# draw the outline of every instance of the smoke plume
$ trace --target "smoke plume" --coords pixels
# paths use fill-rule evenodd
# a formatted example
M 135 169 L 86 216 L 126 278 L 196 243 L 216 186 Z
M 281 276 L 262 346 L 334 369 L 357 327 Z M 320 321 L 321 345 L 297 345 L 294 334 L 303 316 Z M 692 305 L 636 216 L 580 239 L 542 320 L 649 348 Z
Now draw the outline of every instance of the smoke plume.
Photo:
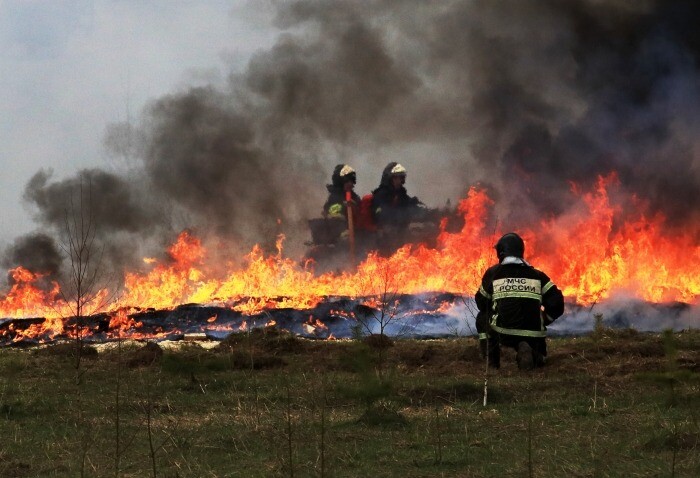
M 407 166 L 409 191 L 433 207 L 461 197 L 477 181 L 489 187 L 497 202 L 498 215 L 508 230 L 539 217 L 563 214 L 571 205 L 570 180 L 589 187 L 598 175 L 617 171 L 621 188 L 647 201 L 651 212 L 665 213 L 671 225 L 700 233 L 700 134 L 700 31 L 696 27 L 700 6 L 694 1 L 550 0 L 452 0 L 439 2 L 372 0 L 301 0 L 280 3 L 276 21 L 281 33 L 272 49 L 255 54 L 245 71 L 232 73 L 226 86 L 195 87 L 152 100 L 136 124 L 109 125 L 104 145 L 114 154 L 133 155 L 128 175 L 88 169 L 69 179 L 55 180 L 42 170 L 28 183 L 25 196 L 47 234 L 59 230 L 72 189 L 91 183 L 92 212 L 101 240 L 117 268 L 137 262 L 136 255 L 182 227 L 194 227 L 199 234 L 228 239 L 244 249 L 254 242 L 270 243 L 278 232 L 285 231 L 299 244 L 308 238 L 303 221 L 319 214 L 333 165 L 348 162 L 358 171 L 358 191 L 362 194 L 378 186 L 381 169 L 392 160 Z M 5 265 L 25 257 L 26 237 L 6 251 Z

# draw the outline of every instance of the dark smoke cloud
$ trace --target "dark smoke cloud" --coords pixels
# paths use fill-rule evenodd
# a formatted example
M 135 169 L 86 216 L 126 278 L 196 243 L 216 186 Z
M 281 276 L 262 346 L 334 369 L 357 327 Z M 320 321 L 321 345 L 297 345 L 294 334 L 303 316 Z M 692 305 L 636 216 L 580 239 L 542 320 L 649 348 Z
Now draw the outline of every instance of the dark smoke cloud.
M 40 273 L 43 277 L 39 286 L 47 290 L 51 289 L 52 282 L 61 280 L 62 257 L 59 247 L 51 236 L 39 232 L 20 236 L 7 248 L 0 264 L 8 270 L 21 266 L 35 273 Z M 13 283 L 12 279 L 8 274 L 8 283 Z
M 80 210 L 82 192 L 82 200 L 86 208 L 84 212 L 94 223 L 95 228 L 103 233 L 122 231 L 135 232 L 147 224 L 152 225 L 156 219 L 155 211 L 146 209 L 139 196 L 139 191 L 133 189 L 126 179 L 110 173 L 96 169 L 82 170 L 76 177 L 50 182 L 52 171 L 41 170 L 32 177 L 25 188 L 24 199 L 36 206 L 38 213 L 36 219 L 40 222 L 56 228 L 62 227 L 73 210 Z
M 425 37 L 434 58 L 447 67 L 452 85 L 463 85 L 465 112 L 469 112 L 474 157 L 490 177 L 497 178 L 511 199 L 505 208 L 527 218 L 561 212 L 567 207 L 568 179 L 588 186 L 598 175 L 617 170 L 623 187 L 650 201 L 653 210 L 663 212 L 677 224 L 697 224 L 700 180 L 697 159 L 698 102 L 700 98 L 698 83 L 698 33 L 688 18 L 700 18 L 700 6 L 693 2 L 499 1 L 495 2 L 463 2 L 437 21 L 442 25 Z
M 433 199 L 435 189 L 447 189 L 454 195 L 480 179 L 494 186 L 499 197 L 502 221 L 515 225 L 564 212 L 570 205 L 569 180 L 589 188 L 599 175 L 617 171 L 622 188 L 651 202 L 652 212 L 663 212 L 676 227 L 699 223 L 700 179 L 697 140 L 700 99 L 698 63 L 700 36 L 693 20 L 700 19 L 700 5 L 689 1 L 632 2 L 593 0 L 556 1 L 489 0 L 440 2 L 427 6 L 422 2 L 308 1 L 286 3 L 280 11 L 280 26 L 294 29 L 272 50 L 254 59 L 246 77 L 249 90 L 266 100 L 266 114 L 282 125 L 302 124 L 317 137 L 339 143 L 356 141 L 357 158 L 368 148 L 381 158 L 390 144 L 395 159 L 414 158 L 408 166 L 418 192 Z M 375 171 L 384 164 L 371 157 L 362 167 Z M 442 173 L 441 186 L 420 178 L 441 179 L 432 172 Z M 418 143 L 427 154 L 422 157 L 414 155 Z
M 275 159 L 267 156 L 255 145 L 252 124 L 227 104 L 231 102 L 216 92 L 205 89 L 194 89 L 185 94 L 161 99 L 148 110 L 149 128 L 148 147 L 144 163 L 145 170 L 157 191 L 194 215 L 208 218 L 206 222 L 218 234 L 236 235 L 250 239 L 260 238 L 278 218 L 282 217 L 286 198 L 277 194 L 274 182 Z
M 288 28 L 298 24 L 316 29 L 313 36 L 284 36 L 270 52 L 258 54 L 251 62 L 245 80 L 250 91 L 265 101 L 266 125 L 298 127 L 299 121 L 321 138 L 342 143 L 350 142 L 358 137 L 381 132 L 383 121 L 392 116 L 395 107 L 401 105 L 420 84 L 414 73 L 392 57 L 385 44 L 384 32 L 371 23 L 371 19 L 362 15 L 363 9 L 349 5 L 339 8 L 329 2 L 316 4 L 299 1 L 280 13 L 280 23 Z
M 148 251 L 149 238 L 161 236 L 170 230 L 170 219 L 149 195 L 147 186 L 137 178 L 124 177 L 97 169 L 81 170 L 76 176 L 59 180 L 52 180 L 53 171 L 41 170 L 32 177 L 25 188 L 24 199 L 36 209 L 35 219 L 46 231 L 20 238 L 4 252 L 3 263 L 11 267 L 21 264 L 33 271 L 46 273 L 57 280 L 66 276 L 70 265 L 65 252 L 71 239 L 76 239 L 76 235 L 68 232 L 69 227 L 74 228 L 81 223 L 94 232 L 95 241 L 92 253 L 106 271 L 106 275 L 118 277 L 127 270 L 135 270 L 142 264 L 141 259 Z M 164 241 L 160 240 L 154 243 L 162 247 Z
M 51 182 L 49 173 L 39 172 L 28 184 L 25 198 L 36 209 L 38 222 L 54 229 L 60 226 L 69 193 L 87 179 L 93 183 L 94 212 L 106 249 L 112 251 L 117 265 L 132 261 L 125 244 L 161 246 L 182 227 L 193 227 L 205 238 L 208 233 L 237 242 L 244 251 L 252 242 L 270 242 L 281 229 L 300 242 L 309 238 L 303 222 L 319 213 L 333 165 L 346 161 L 358 169 L 358 191 L 364 193 L 377 186 L 382 168 L 390 161 L 401 161 L 408 169 L 408 190 L 430 205 L 440 206 L 446 197 L 457 200 L 476 181 L 488 184 L 497 200 L 497 215 L 508 230 L 535 219 L 564 213 L 571 205 L 569 180 L 588 188 L 600 174 L 617 171 L 622 189 L 650 202 L 652 212 L 663 212 L 674 225 L 700 234 L 700 113 L 700 28 L 700 4 L 693 1 L 555 0 L 452 0 L 438 2 L 373 0 L 303 1 L 280 2 L 277 23 L 283 32 L 272 49 L 255 54 L 245 71 L 232 73 L 227 87 L 196 87 L 153 100 L 137 124 L 109 125 L 105 143 L 113 155 L 129 156 L 129 176 L 89 169 L 74 177 Z

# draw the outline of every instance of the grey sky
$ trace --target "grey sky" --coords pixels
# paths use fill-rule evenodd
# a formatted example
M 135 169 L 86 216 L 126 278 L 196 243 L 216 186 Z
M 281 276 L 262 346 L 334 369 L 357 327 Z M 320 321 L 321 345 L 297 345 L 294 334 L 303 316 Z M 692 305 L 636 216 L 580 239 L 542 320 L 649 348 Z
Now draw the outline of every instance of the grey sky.
M 243 70 L 251 53 L 272 45 L 276 32 L 270 25 L 272 9 L 267 0 L 146 1 L 138 0 L 0 0 L 0 164 L 2 168 L 0 200 L 3 205 L 0 221 L 0 246 L 35 227 L 22 200 L 22 192 L 29 178 L 42 168 L 53 168 L 55 178 L 70 176 L 88 165 L 110 170 L 120 168 L 119 164 L 107 156 L 102 144 L 107 124 L 135 120 L 146 103 L 163 95 L 197 83 L 217 84 L 224 81 L 231 71 Z

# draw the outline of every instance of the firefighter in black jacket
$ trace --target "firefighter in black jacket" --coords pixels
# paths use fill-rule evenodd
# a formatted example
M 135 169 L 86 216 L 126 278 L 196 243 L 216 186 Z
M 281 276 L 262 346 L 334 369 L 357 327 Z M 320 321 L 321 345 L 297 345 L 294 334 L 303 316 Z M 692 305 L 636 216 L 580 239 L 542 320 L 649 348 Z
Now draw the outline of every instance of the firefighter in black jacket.
M 347 208 L 349 204 L 352 207 L 356 217 L 357 215 L 356 210 L 360 203 L 360 198 L 354 191 L 354 187 L 356 183 L 356 173 L 354 169 L 348 165 L 344 164 L 340 164 L 335 167 L 331 179 L 332 184 L 326 185 L 329 195 L 323 207 L 323 216 L 332 219 L 342 219 L 347 222 Z M 346 193 L 350 191 L 351 200 L 350 204 L 346 201 Z
M 399 247 L 409 241 L 408 230 L 411 222 L 420 218 L 420 214 L 423 209 L 422 204 L 416 197 L 409 196 L 404 186 L 406 179 L 406 169 L 399 163 L 391 162 L 384 169 L 379 187 L 372 192 L 372 214 L 378 228 L 376 239 L 377 247 L 381 255 L 386 256 L 390 255 Z
M 394 162 L 390 162 L 384 169 L 379 187 L 373 191 L 372 205 L 375 220 L 380 227 L 389 226 L 405 229 L 411 221 L 422 203 L 415 197 L 409 196 L 404 186 L 406 179 L 406 170 L 401 164 Z
M 563 314 L 564 310 L 563 295 L 546 274 L 534 268 L 524 260 L 524 243 L 521 237 L 514 233 L 508 233 L 501 237 L 495 246 L 499 263 L 489 268 L 485 273 L 475 298 L 479 313 L 477 317 L 477 328 L 483 355 L 488 350 L 489 365 L 498 368 L 500 364 L 500 345 L 517 349 L 517 364 L 520 369 L 527 370 L 543 365 L 547 354 L 546 345 L 546 327 Z

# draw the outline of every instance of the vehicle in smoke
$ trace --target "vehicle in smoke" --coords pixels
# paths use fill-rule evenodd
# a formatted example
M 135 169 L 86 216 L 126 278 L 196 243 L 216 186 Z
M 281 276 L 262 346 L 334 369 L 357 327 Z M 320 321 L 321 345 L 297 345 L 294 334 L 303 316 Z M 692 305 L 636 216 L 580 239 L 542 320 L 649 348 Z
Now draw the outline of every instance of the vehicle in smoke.
M 464 227 L 464 217 L 448 200 L 443 208 L 429 208 L 422 204 L 412 209 L 405 227 L 380 226 L 371 221 L 355 219 L 351 227 L 346 219 L 322 217 L 309 219 L 308 223 L 311 239 L 305 243 L 308 248 L 303 262 L 313 262 L 316 272 L 325 272 L 336 269 L 343 269 L 363 259 L 368 253 L 375 251 L 382 257 L 389 257 L 398 249 L 407 245 L 414 246 L 422 245 L 429 248 L 438 248 L 438 237 L 442 232 L 455 233 Z

